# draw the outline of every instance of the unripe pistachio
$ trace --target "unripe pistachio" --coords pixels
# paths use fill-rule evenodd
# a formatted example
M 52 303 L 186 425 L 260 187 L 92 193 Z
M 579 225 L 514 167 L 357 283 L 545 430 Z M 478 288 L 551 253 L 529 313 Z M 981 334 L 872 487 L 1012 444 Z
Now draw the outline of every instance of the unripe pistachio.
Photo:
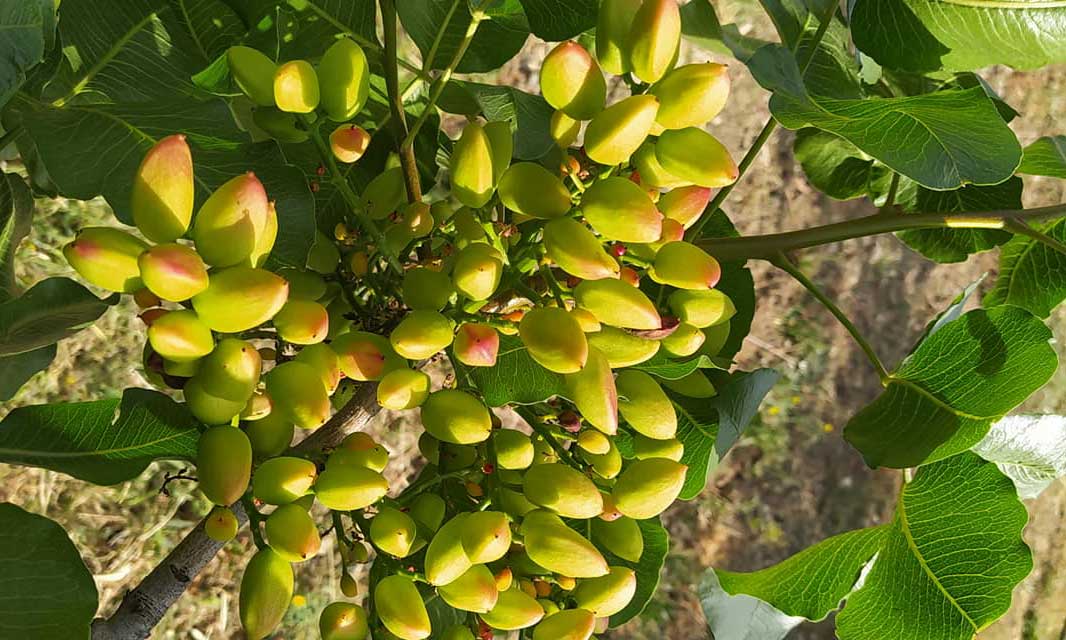
M 396 369 L 385 375 L 378 384 L 377 393 L 377 400 L 382 407 L 392 410 L 406 410 L 420 406 L 430 394 L 430 381 L 429 376 L 419 370 L 405 369 Z
M 619 410 L 625 420 L 637 431 L 651 438 L 666 439 L 674 437 L 677 426 L 676 413 L 672 403 L 655 380 L 649 375 L 641 371 L 631 369 L 620 372 L 616 380 L 618 391 L 623 398 L 619 405 Z
M 369 146 L 371 135 L 364 129 L 354 124 L 342 124 L 331 133 L 329 138 L 331 151 L 338 161 L 344 163 L 356 163 L 363 155 Z
M 562 111 L 575 120 L 588 120 L 603 109 L 606 96 L 606 83 L 598 65 L 586 49 L 576 42 L 568 41 L 559 44 L 545 57 L 540 73 L 540 87 L 545 100 L 553 107 Z
M 496 587 L 495 579 L 491 570 L 483 564 L 475 564 L 453 581 L 445 585 L 438 587 L 437 592 L 446 603 L 455 609 L 477 613 L 488 613 L 496 604 L 500 593 Z
M 602 432 L 611 435 L 617 432 L 618 420 L 618 397 L 611 367 L 606 356 L 597 348 L 590 346 L 586 365 L 580 371 L 565 376 L 567 396 L 577 407 L 586 421 Z
M 468 207 L 463 206 L 453 214 L 453 223 L 457 237 L 457 244 L 460 249 L 464 248 L 471 244 L 484 244 L 488 242 L 488 238 L 475 211 Z
M 262 106 L 255 108 L 252 112 L 252 119 L 255 124 L 272 138 L 280 142 L 292 144 L 297 144 L 305 142 L 311 138 L 307 130 L 299 126 L 296 114 L 285 112 L 271 106 Z
M 588 355 L 588 344 L 579 323 L 563 309 L 546 307 L 532 309 L 523 318 L 519 326 L 520 336 L 531 357 L 547 370 L 565 374 L 578 372 L 585 365 Z
M 303 60 L 295 60 L 281 64 L 277 67 L 274 77 L 274 102 L 281 111 L 305 114 L 313 112 L 320 102 L 320 92 L 318 78 L 314 68 L 311 64 Z
M 370 539 L 377 548 L 393 557 L 402 558 L 408 556 L 411 552 L 417 536 L 417 526 L 414 520 L 407 514 L 391 507 L 383 507 L 371 521 L 369 531 Z
M 512 539 L 509 519 L 502 511 L 482 511 L 472 513 L 466 518 L 461 531 L 461 540 L 464 551 L 471 562 L 477 564 L 486 564 L 501 559 L 510 548 Z
M 239 524 L 236 517 L 230 509 L 226 507 L 216 505 L 211 511 L 205 519 L 204 528 L 205 534 L 210 538 L 218 542 L 227 542 L 235 537 L 239 527 Z
M 631 462 L 619 477 L 612 492 L 617 509 L 629 518 L 642 519 L 654 517 L 660 514 L 676 500 L 684 484 L 688 466 L 666 458 L 648 458 Z
M 429 204 L 422 202 L 415 202 L 407 205 L 403 208 L 402 219 L 402 223 L 412 236 L 416 238 L 424 237 L 433 231 L 434 223 Z
M 248 563 L 242 576 L 239 601 L 241 623 L 249 640 L 262 640 L 270 635 L 280 623 L 290 603 L 294 587 L 294 576 L 292 566 L 272 549 L 267 548 L 257 552 Z
M 367 332 L 353 331 L 337 337 L 331 344 L 338 357 L 341 370 L 348 377 L 357 381 L 371 381 L 380 380 L 383 375 L 392 370 L 406 366 L 406 362 L 396 354 L 388 340 L 381 336 Z
M 446 442 L 457 444 L 473 444 L 485 441 L 493 428 L 489 410 L 481 401 L 466 392 L 446 389 L 431 394 L 421 408 L 421 420 L 425 429 L 433 436 Z
M 232 46 L 227 51 L 227 61 L 230 73 L 239 87 L 256 105 L 265 106 L 274 106 L 274 90 L 273 86 L 276 67 L 274 61 L 256 49 L 242 46 Z
M 176 310 L 167 312 L 152 322 L 148 329 L 148 338 L 153 350 L 162 357 L 175 362 L 188 362 L 196 360 L 210 353 L 214 346 L 214 339 L 208 326 L 192 310 Z
M 190 378 L 196 375 L 200 368 L 203 358 L 182 362 L 177 362 L 163 359 L 163 370 L 167 375 L 179 377 Z
M 421 640 L 431 635 L 431 623 L 422 598 L 413 582 L 407 577 L 400 575 L 392 575 L 384 578 L 374 588 L 374 600 L 377 615 L 387 629 L 403 640 Z
M 647 243 L 656 241 L 661 237 L 663 217 L 645 191 L 628 179 L 620 177 L 611 177 L 597 182 L 587 189 L 582 196 L 580 208 L 582 213 L 593 228 L 606 238 L 623 242 Z
M 475 122 L 467 122 L 452 151 L 450 168 L 453 194 L 462 204 L 474 208 L 479 208 L 485 205 L 491 197 L 495 187 L 493 155 L 490 140 L 483 127 Z
M 676 357 L 687 357 L 697 353 L 705 339 L 703 332 L 693 325 L 683 322 L 673 330 L 673 332 L 661 339 L 662 348 L 669 354 Z
M 290 503 L 305 495 L 314 483 L 317 475 L 317 469 L 313 462 L 301 458 L 291 457 L 275 457 L 265 461 L 257 467 L 252 480 L 252 493 L 255 498 L 266 504 L 281 505 Z
M 612 369 L 624 368 L 645 362 L 656 354 L 660 347 L 659 341 L 646 339 L 613 327 L 604 326 L 602 330 L 587 336 L 590 347 L 594 347 L 603 353 Z
M 612 521 L 605 521 L 601 519 L 592 520 L 592 537 L 595 542 L 620 558 L 635 563 L 639 561 L 643 554 L 644 543 L 642 534 L 638 524 L 634 519 L 624 516 Z
M 438 531 L 444 519 L 446 509 L 446 503 L 439 495 L 431 493 L 424 493 L 415 498 L 411 505 L 410 513 L 419 526 L 432 533 Z
M 576 307 L 570 310 L 570 314 L 578 321 L 582 329 L 586 334 L 602 330 L 602 326 L 598 320 L 589 311 Z
M 519 162 L 509 167 L 500 179 L 498 188 L 500 199 L 508 209 L 530 217 L 544 219 L 557 218 L 566 214 L 571 206 L 570 194 L 559 177 L 553 174 L 540 165 L 532 162 Z
M 593 472 L 600 477 L 609 480 L 614 478 L 620 473 L 623 462 L 620 451 L 611 439 L 609 450 L 604 454 L 595 454 L 582 451 L 581 455 L 592 467 Z
M 198 254 L 190 247 L 174 243 L 155 245 L 143 252 L 138 259 L 140 274 L 145 286 L 161 299 L 176 302 L 184 301 L 202 292 L 207 288 L 209 280 L 206 266 Z
M 510 121 L 502 121 L 486 122 L 483 128 L 485 133 L 489 140 L 492 158 L 493 170 L 493 183 L 498 184 L 511 162 L 514 146 L 514 140 Z
M 369 272 L 369 257 L 365 251 L 358 251 L 353 253 L 352 253 L 349 259 L 349 268 L 353 275 L 357 277 L 363 277 Z
M 615 75 L 622 75 L 631 70 L 629 60 L 629 36 L 633 20 L 641 4 L 641 0 L 601 0 L 596 31 L 596 57 L 604 70 Z
M 219 267 L 239 264 L 247 260 L 256 248 L 257 240 L 266 228 L 269 204 L 263 185 L 253 173 L 249 172 L 230 179 L 212 193 L 200 208 L 194 221 L 192 233 L 197 251 L 206 263 Z
M 684 444 L 675 438 L 665 439 L 653 439 L 638 433 L 633 435 L 633 449 L 636 459 L 659 458 L 665 458 L 679 462 L 684 452 Z
M 588 610 L 596 617 L 610 617 L 625 608 L 630 602 L 635 594 L 637 583 L 635 572 L 631 569 L 626 567 L 612 567 L 607 575 L 582 581 L 577 587 L 573 594 L 578 607 Z
M 280 454 L 290 446 L 294 433 L 294 425 L 278 412 L 272 412 L 263 418 L 252 422 L 246 425 L 245 430 L 251 444 L 252 450 L 257 459 L 265 459 L 272 458 Z
M 556 144 L 561 149 L 566 149 L 572 146 L 576 141 L 581 129 L 581 122 L 572 118 L 562 111 L 557 109 L 553 114 L 549 122 L 549 132 Z
M 711 198 L 712 190 L 706 187 L 692 185 L 690 186 L 676 188 L 662 195 L 658 203 L 658 208 L 666 218 L 678 221 L 687 229 L 693 225 L 701 217 Z
M 156 243 L 171 242 L 185 234 L 191 221 L 195 194 L 192 157 L 184 135 L 177 134 L 163 138 L 150 149 L 142 161 L 135 175 L 130 197 L 130 203 L 134 223 L 145 237 Z
M 633 18 L 628 41 L 628 51 L 630 64 L 634 74 L 641 80 L 647 83 L 654 83 L 660 80 L 673 65 L 677 57 L 680 43 L 681 29 L 680 11 L 676 0 L 645 0 Z
M 604 279 L 600 280 L 585 280 L 572 291 L 579 306 L 591 312 L 603 324 L 630 329 L 651 330 L 662 328 L 662 321 L 654 304 L 639 289 L 617 279 Z
M 296 356 L 295 360 L 312 366 L 318 373 L 322 381 L 327 394 L 332 395 L 339 385 L 342 374 L 338 357 L 331 347 L 323 343 L 305 346 Z
M 340 261 L 340 253 L 334 240 L 320 231 L 316 231 L 315 239 L 307 258 L 307 268 L 320 274 L 332 274 L 336 271 Z
M 325 307 L 316 302 L 305 300 L 289 300 L 278 312 L 273 319 L 273 323 L 280 337 L 287 342 L 300 345 L 308 345 L 322 342 L 327 337 L 329 325 L 328 313 Z
M 404 275 L 402 287 L 402 295 L 404 303 L 412 309 L 438 311 L 446 306 L 453 291 L 451 281 L 448 276 L 439 271 L 423 267 L 418 267 L 407 271 Z
M 248 265 L 258 268 L 263 266 L 267 262 L 276 240 L 278 231 L 278 219 L 274 201 L 269 201 L 267 208 L 267 212 L 263 227 L 257 234 L 255 246 L 248 258 Z
M 406 190 L 403 172 L 400 167 L 392 167 L 381 172 L 369 182 L 362 195 L 362 201 L 370 217 L 375 220 L 384 219 L 394 212 L 406 200 Z
M 730 85 L 727 69 L 724 65 L 709 62 L 678 67 L 668 73 L 649 92 L 659 98 L 660 106 L 656 119 L 657 123 L 666 129 L 680 129 L 688 127 L 701 127 L 715 117 L 723 108 L 728 97 Z
M 349 38 L 345 37 L 337 40 L 326 50 L 317 68 L 317 76 L 321 83 L 321 106 L 331 120 L 342 122 L 351 119 L 362 109 L 368 99 L 370 75 L 367 59 L 361 47 Z
M 79 275 L 91 284 L 112 291 L 127 293 L 135 292 L 144 286 L 139 271 L 138 258 L 148 247 L 143 241 L 121 230 L 107 227 L 88 227 L 82 229 L 73 241 L 64 247 L 63 252 L 66 259 Z
M 650 140 L 643 143 L 633 155 L 632 162 L 638 172 L 641 186 L 646 187 L 671 189 L 691 184 L 666 171 L 659 162 L 655 152 L 656 143 Z
M 255 390 L 260 378 L 262 359 L 259 353 L 251 343 L 234 338 L 223 338 L 211 353 L 204 358 L 197 377 L 207 391 L 218 397 L 237 402 L 246 402 Z
M 678 290 L 672 293 L 668 299 L 671 310 L 683 322 L 702 328 L 719 324 L 730 320 L 737 310 L 729 297 L 721 291 L 714 289 L 708 290 Z
M 626 98 L 598 113 L 587 126 L 585 133 L 585 150 L 589 158 L 601 165 L 616 165 L 626 163 L 648 136 L 654 123 L 658 105 L 658 99 L 649 95 L 638 95 Z
M 501 469 L 508 470 L 520 470 L 528 468 L 533 463 L 534 451 L 532 442 L 528 435 L 513 429 L 501 429 L 494 432 L 492 436 L 496 454 L 496 462 Z
M 530 502 L 525 498 L 524 494 L 507 488 L 502 488 L 498 491 L 497 498 L 499 502 L 499 507 L 514 519 L 519 520 L 526 514 L 537 509 L 537 506 Z
M 395 327 L 390 335 L 390 342 L 396 353 L 405 358 L 419 360 L 431 357 L 451 344 L 454 336 L 454 322 L 436 311 L 416 310 L 411 312 Z
M 597 516 L 603 509 L 602 497 L 596 487 L 589 478 L 567 465 L 560 463 L 533 465 L 526 473 L 523 483 L 523 489 L 526 496 L 533 503 L 557 513 L 563 517 L 585 519 Z
M 587 280 L 596 280 L 604 278 L 617 278 L 620 268 L 618 262 L 604 250 L 599 239 L 582 224 L 570 218 L 560 218 L 545 224 L 543 231 L 543 241 L 548 256 L 564 271 L 574 276 Z
M 585 430 L 580 433 L 577 440 L 577 446 L 587 452 L 598 455 L 606 454 L 610 449 L 610 440 L 603 432 L 595 430 Z
M 296 503 L 279 506 L 267 519 L 265 525 L 266 539 L 271 548 L 289 562 L 301 562 L 315 556 L 320 548 L 321 540 L 314 522 L 306 509 Z
M 457 209 L 452 203 L 447 200 L 441 200 L 431 204 L 431 213 L 437 226 L 446 224 L 454 215 Z
M 498 593 L 498 600 L 492 610 L 481 615 L 482 620 L 492 628 L 504 630 L 514 630 L 528 628 L 538 623 L 544 617 L 544 610 L 535 598 L 517 589 L 512 589 Z
M 574 530 L 569 527 L 555 514 L 541 509 L 525 515 L 521 528 L 526 550 L 530 558 L 538 565 L 552 572 L 561 573 L 577 578 L 588 578 L 608 574 L 608 565 L 598 550 L 587 540 Z
M 696 127 L 688 127 L 664 132 L 659 138 L 655 147 L 657 159 L 664 169 L 684 181 L 705 187 L 720 187 L 729 185 L 736 181 L 739 175 L 739 170 L 725 147 L 710 134 Z
M 200 436 L 197 453 L 197 470 L 201 491 L 214 503 L 221 506 L 227 506 L 238 500 L 247 488 L 251 473 L 252 453 L 248 437 L 239 429 L 226 425 L 210 428 Z
M 331 405 L 318 373 L 312 366 L 301 362 L 291 361 L 280 364 L 272 369 L 266 377 L 267 389 L 275 403 L 275 409 L 298 427 L 306 429 L 315 429 L 325 423 L 331 412 Z
M 663 380 L 662 384 L 669 389 L 686 397 L 699 398 L 707 398 L 714 397 L 717 393 L 713 385 L 701 371 L 694 371 L 683 378 L 676 380 Z
M 452 346 L 454 355 L 458 361 L 468 366 L 485 367 L 491 367 L 495 365 L 499 348 L 499 336 L 496 330 L 492 326 L 472 323 L 465 323 L 459 326 Z
M 381 499 L 387 493 L 389 486 L 385 478 L 379 473 L 368 468 L 356 465 L 333 465 L 321 473 L 315 483 L 315 494 L 319 501 L 328 508 L 333 510 L 350 511 L 366 508 Z
M 503 258 L 498 250 L 487 244 L 481 243 L 473 243 L 460 250 L 456 257 L 452 273 L 452 277 L 456 291 L 473 300 L 487 300 L 496 290 L 502 277 L 503 263 Z
M 345 571 L 340 580 L 340 587 L 342 594 L 346 597 L 353 598 L 359 595 L 359 590 L 358 583 Z M 362 547 L 361 542 L 358 546 Z
M 452 582 L 468 570 L 472 564 L 466 555 L 461 542 L 464 522 L 469 517 L 469 513 L 460 513 L 441 526 L 428 545 L 425 558 L 425 569 L 427 581 L 436 586 L 441 586 Z
M 713 288 L 720 280 L 721 268 L 717 261 L 700 248 L 690 243 L 681 240 L 664 244 L 656 253 L 654 262 L 649 274 L 654 281 L 681 289 L 702 290 Z
M 558 611 L 547 616 L 535 628 L 532 636 L 533 640 L 589 640 L 595 628 L 595 618 L 592 612 L 580 608 Z
M 333 602 L 323 609 L 319 621 L 319 627 L 322 640 L 366 640 L 369 636 L 369 630 L 366 612 L 361 606 L 346 602 Z
M 196 418 L 207 425 L 228 425 L 237 416 L 244 407 L 244 403 L 215 396 L 206 391 L 198 378 L 194 377 L 187 381 L 182 390 L 187 407 Z

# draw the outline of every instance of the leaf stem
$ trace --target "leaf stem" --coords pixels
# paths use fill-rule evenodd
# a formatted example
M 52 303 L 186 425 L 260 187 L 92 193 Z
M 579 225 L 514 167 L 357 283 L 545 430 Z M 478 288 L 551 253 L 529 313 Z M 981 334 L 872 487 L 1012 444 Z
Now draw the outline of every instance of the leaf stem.
M 1028 237 L 1060 253 L 1066 255 L 1066 244 L 1053 237 L 1035 229 L 1028 224 L 1018 219 L 1010 219 L 1005 222 L 1005 228 L 1014 233 Z
M 569 451 L 560 445 L 553 434 L 547 429 L 543 425 L 536 415 L 524 407 L 515 406 L 514 410 L 531 428 L 536 434 L 540 435 L 559 456 L 563 460 L 570 466 L 579 471 L 584 471 L 582 467 L 574 458 Z
M 388 92 L 392 125 L 396 139 L 401 141 L 397 149 L 403 173 L 408 200 L 412 203 L 421 201 L 422 193 L 417 165 L 413 150 L 413 145 L 407 142 L 412 137 L 407 128 L 403 99 L 399 86 L 397 46 L 398 28 L 395 4 L 394 0 L 380 0 L 384 35 L 385 75 L 386 87 Z
M 780 253 L 770 260 L 772 264 L 787 273 L 798 282 L 834 316 L 852 336 L 876 370 L 883 385 L 888 382 L 890 375 L 873 348 L 854 324 L 834 302 L 810 279 L 794 264 L 787 257 L 784 253 Z
M 566 305 L 562 289 L 548 265 L 542 265 L 540 271 L 550 289 L 558 304 L 562 309 L 566 310 Z

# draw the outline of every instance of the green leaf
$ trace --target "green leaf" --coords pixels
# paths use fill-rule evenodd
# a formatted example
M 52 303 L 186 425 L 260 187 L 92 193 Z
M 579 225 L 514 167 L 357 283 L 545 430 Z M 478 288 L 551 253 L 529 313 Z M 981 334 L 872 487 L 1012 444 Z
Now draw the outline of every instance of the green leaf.
M 757 49 L 769 42 L 742 35 L 737 24 L 721 24 L 710 1 L 695 0 L 681 6 L 682 36 L 703 48 L 723 54 L 731 54 L 739 60 L 746 62 Z
M 864 585 L 849 597 L 846 608 L 837 616 L 837 633 L 840 640 L 879 640 L 888 637 L 898 640 L 969 640 L 1008 610 L 1013 588 L 1033 569 L 1030 551 L 1020 537 L 1028 518 L 1011 482 L 994 465 L 968 452 L 922 468 L 902 490 L 895 516 Z
M 973 447 L 973 451 L 984 459 L 996 463 L 1000 471 L 1013 481 L 1020 499 L 1034 499 L 1057 479 L 1066 476 L 1066 417 L 1057 415 L 1018 415 L 1006 417 L 994 423 L 985 438 Z
M 843 600 L 855 589 L 864 566 L 868 565 L 883 542 L 886 532 L 883 526 L 843 533 L 827 539 L 802 551 L 778 564 L 759 571 L 742 573 L 713 569 L 707 572 L 699 588 L 700 602 L 715 640 L 736 640 L 754 638 L 761 640 L 779 639 L 804 620 L 821 621 L 838 608 Z
M 440 104 L 442 109 L 449 112 L 472 115 L 478 112 L 469 110 L 475 104 L 489 121 L 509 121 L 515 134 L 514 157 L 519 160 L 537 160 L 546 155 L 554 146 L 549 127 L 553 110 L 541 96 L 529 94 L 512 87 L 491 85 L 462 81 L 451 81 Z
M 922 185 L 935 190 L 955 189 L 965 184 L 998 184 L 1011 176 L 1021 160 L 1021 148 L 1015 136 L 999 116 L 994 104 L 981 88 L 959 91 L 945 91 L 914 97 L 856 100 L 815 97 L 805 88 L 795 57 L 781 46 L 766 46 L 756 52 L 749 65 L 757 81 L 774 94 L 770 101 L 771 112 L 782 125 L 792 130 L 812 126 L 846 139 L 867 154 Z
M 1059 135 L 1040 138 L 1029 145 L 1025 147 L 1023 161 L 1017 172 L 1021 174 L 1038 175 L 1066 179 L 1066 136 Z
M 845 438 L 861 452 L 869 465 L 899 468 L 916 466 L 941 459 L 967 449 L 983 438 L 992 422 L 1006 414 L 1047 381 L 1057 368 L 1057 358 L 1050 344 L 1051 332 L 1038 318 L 1021 308 L 1005 306 L 971 311 L 948 323 L 924 340 L 887 380 L 885 391 L 850 420 L 844 431 Z
M 339 33 L 350 35 L 365 48 L 369 59 L 380 61 L 381 48 L 377 40 L 377 3 L 373 0 L 225 0 L 252 29 L 245 43 L 269 53 L 279 60 L 288 60 L 300 58 L 317 59 Z
M 830 133 L 814 128 L 803 128 L 797 132 L 794 147 L 795 159 L 800 163 L 810 183 L 816 188 L 832 198 L 842 200 L 864 197 L 871 193 L 886 192 L 892 176 L 892 172 L 846 140 Z
M 198 203 L 202 203 L 213 189 L 235 176 L 250 170 L 255 172 L 276 204 L 279 220 L 278 238 L 271 256 L 271 266 L 305 267 L 307 253 L 314 239 L 314 199 L 300 170 L 286 164 L 274 142 L 250 143 L 234 122 L 227 105 L 221 100 L 147 103 L 123 105 L 70 105 L 58 108 L 23 100 L 25 122 L 51 177 L 63 195 L 84 200 L 100 195 L 105 197 L 120 220 L 132 225 L 129 202 L 130 186 L 143 155 L 161 138 L 179 131 L 187 136 L 194 160 Z M 99 162 L 99 149 L 109 149 L 108 163 Z
M 732 372 L 728 384 L 716 384 L 719 392 L 712 402 L 718 411 L 719 421 L 716 443 L 716 449 L 720 458 L 724 456 L 741 436 L 757 413 L 758 409 L 765 397 L 781 376 L 776 370 L 764 368 L 749 372 Z
M 194 459 L 199 435 L 198 423 L 183 405 L 176 403 L 166 395 L 146 389 L 129 388 L 122 397 L 90 402 L 27 406 L 15 409 L 0 422 L 0 462 L 40 467 L 61 472 L 79 479 L 101 485 L 111 485 L 137 477 L 153 461 L 161 459 Z
M 117 300 L 117 296 L 102 300 L 80 284 L 68 278 L 57 277 L 41 280 L 20 297 L 0 304 L 0 356 L 8 356 L 32 351 L 57 342 L 74 334 L 92 324 Z
M 1017 235 L 1000 250 L 999 273 L 994 286 L 983 299 L 984 306 L 1011 305 L 1022 307 L 1043 318 L 1048 317 L 1053 309 L 1066 299 L 1066 255 L 1026 236 Z M 1066 242 L 1066 220 L 1059 220 L 1041 228 L 1042 232 L 1062 242 Z
M 899 200 L 906 212 L 942 212 L 987 211 L 999 209 L 1021 209 L 1023 184 L 1021 178 L 1013 177 L 1001 184 L 989 186 L 968 186 L 952 191 L 934 191 L 921 187 L 907 190 L 913 197 L 907 201 Z M 989 250 L 1010 241 L 1012 233 L 997 229 L 919 229 L 899 232 L 898 237 L 911 248 L 932 260 L 942 263 L 962 262 L 968 259 L 971 254 Z
M 465 376 L 482 394 L 486 403 L 494 407 L 504 406 L 509 403 L 530 404 L 541 402 L 555 395 L 565 395 L 565 386 L 562 376 L 546 369 L 534 361 L 518 336 L 501 335 L 496 365 L 492 367 L 469 367 L 459 364 L 455 364 L 457 371 L 465 372 Z M 452 363 L 458 363 L 457 359 L 452 358 Z
M 515 2 L 510 2 L 511 12 L 496 11 L 496 17 L 481 22 L 474 37 L 456 70 L 461 73 L 481 73 L 497 69 L 519 52 L 528 37 L 528 29 L 521 7 Z M 405 0 L 397 3 L 397 11 L 404 28 L 418 47 L 424 58 L 429 54 L 454 0 Z M 466 0 L 459 0 L 456 10 L 448 22 L 432 62 L 432 69 L 444 69 L 450 64 L 467 30 L 472 18 Z
M 688 466 L 684 485 L 678 497 L 683 500 L 692 500 L 702 492 L 711 473 L 715 470 L 721 457 L 715 450 L 715 445 L 718 434 L 718 414 L 710 399 L 698 399 L 685 397 L 673 392 L 666 391 L 673 403 L 678 423 L 676 438 L 684 444 L 684 450 L 680 462 Z
M 245 35 L 247 28 L 238 14 L 221 0 L 172 0 L 176 5 L 198 51 L 205 60 L 216 59 Z
M 530 30 L 536 36 L 547 41 L 559 41 L 572 38 L 596 25 L 599 0 L 520 0 L 528 19 Z
M 47 44 L 46 37 L 49 27 L 54 27 L 54 20 L 52 14 L 54 6 L 51 0 L 27 0 L 18 2 L 7 2 L 0 4 L 0 107 L 2 107 L 24 82 L 28 71 L 44 59 Z
M 660 378 L 668 380 L 678 380 L 701 368 L 717 368 L 710 358 L 704 355 L 700 355 L 686 360 L 677 360 L 660 350 L 653 357 L 646 361 L 630 367 Z
M 637 564 L 604 552 L 610 566 L 627 566 L 635 571 L 637 583 L 635 594 L 626 607 L 609 618 L 609 627 L 616 627 L 632 619 L 641 613 L 655 594 L 659 585 L 660 575 L 669 551 L 669 535 L 658 518 L 638 521 L 644 543 L 642 556 Z
M 1050 3 L 1021 0 L 960 2 L 956 0 L 857 0 L 851 12 L 852 27 L 856 46 L 886 68 L 923 72 L 941 70 L 973 70 L 1002 63 L 1020 69 L 1032 69 L 1066 60 L 1066 8 Z
M 978 279 L 968 285 L 952 302 L 952 303 L 931 322 L 930 322 L 922 336 L 918 340 L 917 344 L 920 344 L 926 338 L 941 329 L 949 323 L 959 318 L 964 312 L 967 304 L 970 299 L 984 280 L 987 275 L 987 273 L 981 275 Z
M 89 638 L 91 624 L 98 605 L 98 594 L 92 575 L 84 563 L 78 551 L 61 526 L 48 518 L 28 512 L 13 504 L 4 503 L 0 505 L 0 595 L 0 636 L 28 640 L 43 640 Z
M 0 303 L 15 297 L 21 292 L 15 279 L 14 264 L 14 257 L 19 244 L 29 234 L 34 204 L 32 194 L 21 177 L 14 174 L 1 173 L 0 178 Z
M 749 332 L 755 313 L 757 300 L 754 279 L 750 270 L 746 266 L 746 260 L 721 263 L 722 274 L 716 288 L 726 294 L 733 302 L 736 312 L 729 322 L 729 334 L 725 343 L 714 357 L 720 361 L 729 361 L 739 352 Z M 702 238 L 713 238 L 738 237 L 738 233 L 726 214 L 719 208 L 709 214 L 706 210 L 702 216 L 709 216 L 702 232 Z
M 56 355 L 57 349 L 55 343 L 35 350 L 14 355 L 0 357 L 0 402 L 5 402 L 11 399 L 30 378 L 49 367 Z

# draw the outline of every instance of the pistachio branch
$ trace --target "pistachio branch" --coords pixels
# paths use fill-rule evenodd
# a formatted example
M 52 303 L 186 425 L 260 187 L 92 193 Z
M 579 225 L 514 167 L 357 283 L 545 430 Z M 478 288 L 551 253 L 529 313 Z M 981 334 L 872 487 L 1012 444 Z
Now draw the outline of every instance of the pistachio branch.
M 406 141 L 413 136 L 408 132 L 402 94 L 399 87 L 397 46 L 398 26 L 394 0 L 380 0 L 384 35 L 385 79 L 389 100 L 391 123 L 396 139 L 401 141 L 398 150 L 409 203 L 421 201 L 422 194 L 417 165 L 412 146 Z

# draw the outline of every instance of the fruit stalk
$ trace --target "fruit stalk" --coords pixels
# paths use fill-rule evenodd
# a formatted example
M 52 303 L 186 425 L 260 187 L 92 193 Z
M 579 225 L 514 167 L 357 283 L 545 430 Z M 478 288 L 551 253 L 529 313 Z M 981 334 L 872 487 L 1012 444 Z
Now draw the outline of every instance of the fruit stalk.
M 397 46 L 397 18 L 394 0 L 380 0 L 384 37 L 385 79 L 389 101 L 392 124 L 396 139 L 401 141 L 398 150 L 408 199 L 410 203 L 422 201 L 422 193 L 413 147 L 407 140 L 412 140 L 424 118 L 420 117 L 413 128 L 408 133 L 402 95 L 399 88 Z M 427 106 L 423 116 L 432 110 L 433 100 Z

